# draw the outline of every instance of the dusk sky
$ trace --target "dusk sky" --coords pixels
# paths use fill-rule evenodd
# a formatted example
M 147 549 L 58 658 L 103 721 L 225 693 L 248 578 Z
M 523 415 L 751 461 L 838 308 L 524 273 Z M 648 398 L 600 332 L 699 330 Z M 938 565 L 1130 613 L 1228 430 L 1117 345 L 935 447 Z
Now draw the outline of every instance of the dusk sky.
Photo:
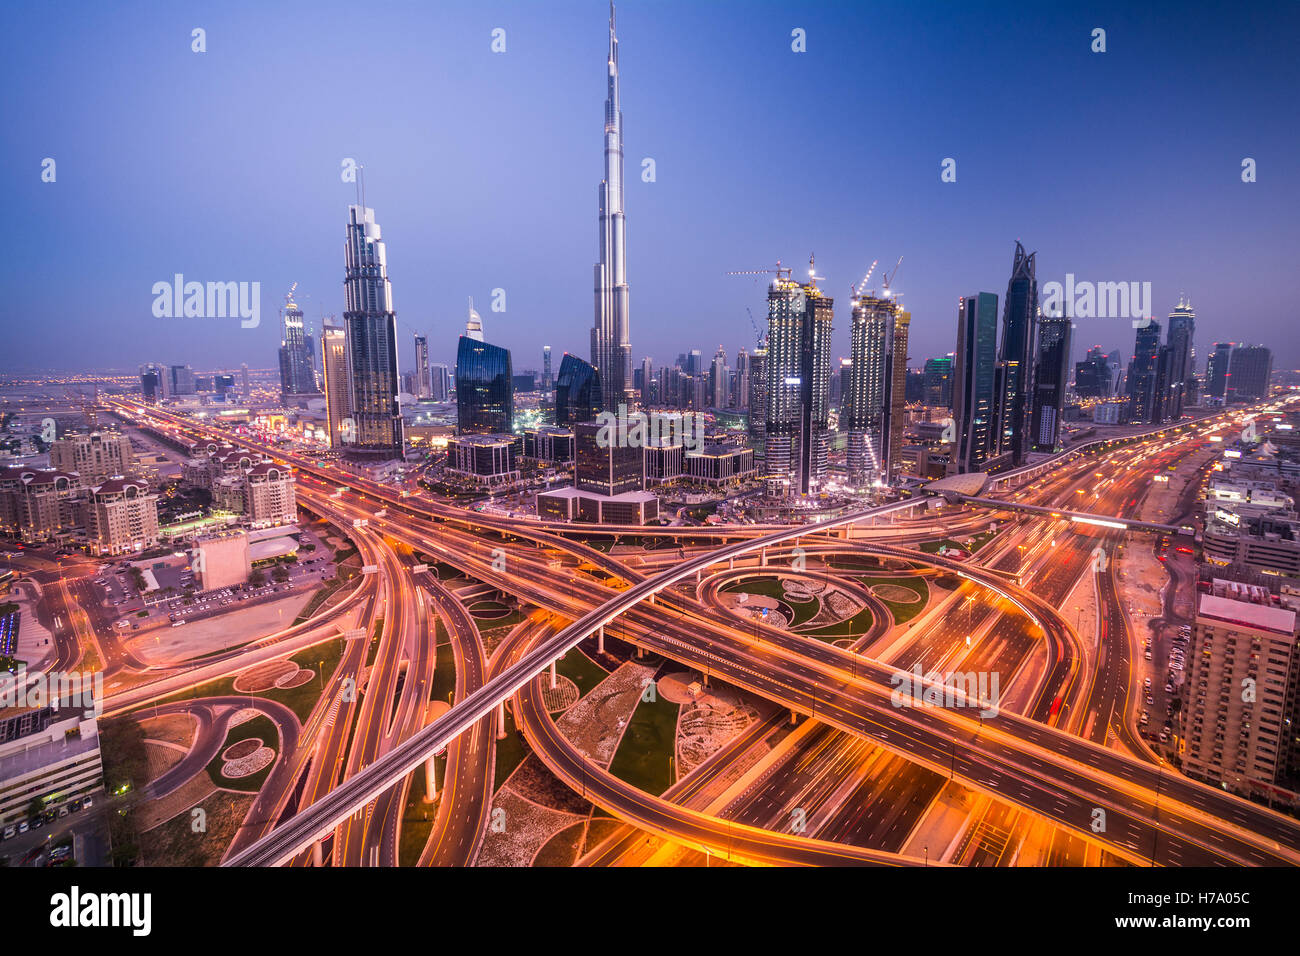
M 1275 367 L 1300 366 L 1295 324 L 1300 186 L 1296 43 L 1300 6 L 1215 5 L 1000 4 L 688 3 L 629 0 L 618 7 L 627 179 L 627 230 L 633 363 L 671 364 L 679 352 L 754 345 L 747 306 L 764 322 L 765 281 L 723 273 L 784 263 L 805 276 L 810 252 L 836 304 L 834 356 L 848 355 L 849 289 L 878 258 L 877 276 L 905 256 L 895 287 L 912 313 L 911 365 L 954 349 L 957 297 L 984 290 L 1004 296 L 1016 239 L 1038 254 L 1038 280 L 1150 281 L 1160 322 L 1185 292 L 1195 309 L 1198 372 L 1213 340 L 1261 342 L 1275 348 Z M 555 3 L 313 3 L 22 4 L 5 12 L 2 162 L 9 195 L 2 284 L 5 370 L 133 368 L 146 360 L 210 370 L 275 367 L 281 302 L 291 282 L 311 324 L 343 311 L 344 225 L 356 190 L 339 177 L 345 157 L 366 165 L 366 195 L 386 242 L 403 370 L 412 368 L 411 334 L 428 333 L 432 361 L 451 364 L 472 295 L 490 341 L 512 349 L 515 369 L 540 368 L 542 345 L 588 357 L 602 146 L 607 7 L 601 0 Z M 190 280 L 261 282 L 261 326 L 244 330 L 236 318 L 154 318 L 152 286 L 178 273 Z M 1073 358 L 1094 343 L 1132 353 L 1130 320 L 1080 319 Z M 1090 52 L 1093 28 L 1106 29 L 1106 53 Z M 941 161 L 956 159 L 956 183 L 940 182 Z M 1258 182 L 1242 183 L 1243 158 L 1256 160 Z M 191 52 L 193 28 L 205 29 L 207 52 Z M 57 181 L 41 182 L 43 158 L 56 160 Z M 491 52 L 493 28 L 505 29 L 506 53 Z M 793 29 L 806 30 L 807 52 L 791 51 Z M 492 289 L 506 290 L 506 312 L 491 311 Z M 654 159 L 656 182 L 641 181 L 644 157 Z

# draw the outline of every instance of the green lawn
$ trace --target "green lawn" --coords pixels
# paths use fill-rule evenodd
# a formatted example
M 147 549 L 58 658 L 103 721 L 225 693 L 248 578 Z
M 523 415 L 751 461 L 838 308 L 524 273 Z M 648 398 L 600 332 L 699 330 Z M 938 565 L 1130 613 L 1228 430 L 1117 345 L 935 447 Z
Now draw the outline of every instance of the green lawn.
M 263 744 L 277 751 L 277 759 L 284 755 L 280 753 L 282 746 L 276 726 L 267 716 L 259 715 L 230 729 L 225 741 L 215 758 L 208 764 L 206 769 L 214 785 L 222 788 L 254 793 L 259 791 L 275 765 L 274 760 L 261 770 L 250 776 L 233 779 L 222 775 L 221 770 L 225 762 L 222 756 L 226 749 L 239 741 L 255 737 L 260 739 Z
M 880 585 L 890 585 L 909 589 L 918 595 L 919 601 L 912 603 L 902 603 L 881 599 L 890 609 L 896 624 L 906 623 L 924 610 L 928 601 L 929 591 L 925 581 L 918 578 L 890 578 L 862 577 L 861 582 L 869 586 Z
M 652 795 L 662 794 L 671 784 L 670 760 L 675 754 L 676 725 L 679 706 L 657 696 L 654 702 L 640 701 L 624 734 L 609 769 L 613 775 Z

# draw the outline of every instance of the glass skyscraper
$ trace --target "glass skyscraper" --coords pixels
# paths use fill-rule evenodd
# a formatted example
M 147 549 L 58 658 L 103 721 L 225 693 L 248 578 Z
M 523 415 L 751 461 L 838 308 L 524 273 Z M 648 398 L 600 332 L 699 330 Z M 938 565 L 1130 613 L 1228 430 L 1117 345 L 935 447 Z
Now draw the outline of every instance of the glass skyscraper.
M 1033 401 L 1033 451 L 1050 452 L 1055 450 L 1059 438 L 1061 419 L 1070 367 L 1072 319 L 1064 316 L 1042 316 L 1038 322 L 1036 359 Z
M 768 476 L 787 483 L 791 492 L 811 493 L 824 478 L 827 470 L 831 324 L 833 316 L 833 299 L 823 294 L 813 282 L 801 286 L 784 269 L 770 285 L 768 295 L 768 339 L 765 443 Z
M 1038 303 L 1035 254 L 1026 254 L 1023 244 L 1017 241 L 1014 255 L 1012 276 L 1009 280 L 1004 304 L 1002 338 L 998 360 L 997 455 L 1011 455 L 1012 464 L 1022 464 L 1028 445 L 1030 424 L 1035 331 Z
M 503 348 L 462 335 L 459 339 L 455 377 L 457 398 L 458 434 L 511 434 L 513 430 L 514 409 L 513 396 L 513 376 L 510 352 Z
M 351 204 L 347 229 L 344 322 L 349 378 L 351 433 L 355 438 L 346 445 L 349 452 L 368 456 L 397 458 L 403 455 L 403 434 L 399 400 L 400 382 L 399 378 L 395 313 L 392 306 L 391 286 L 386 271 L 386 249 L 372 209 Z
M 555 386 L 555 424 L 560 426 L 595 421 L 602 408 L 601 375 L 593 365 L 566 351 L 562 358 Z
M 994 432 L 996 407 L 997 295 L 987 292 L 961 298 L 959 305 L 957 348 L 954 358 L 953 405 L 956 447 L 953 454 L 953 469 L 962 473 L 982 471 L 995 452 L 996 437 Z

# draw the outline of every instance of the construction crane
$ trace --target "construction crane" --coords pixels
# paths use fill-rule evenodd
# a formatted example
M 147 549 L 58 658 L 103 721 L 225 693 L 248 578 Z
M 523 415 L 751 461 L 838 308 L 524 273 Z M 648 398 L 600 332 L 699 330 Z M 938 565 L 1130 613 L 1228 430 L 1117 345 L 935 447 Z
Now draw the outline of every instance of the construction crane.
M 774 274 L 779 278 L 783 277 L 789 279 L 792 275 L 792 269 L 783 267 L 780 260 L 778 259 L 774 268 L 768 268 L 755 270 L 731 271 L 724 273 L 727 275 L 770 275 Z
M 756 348 L 760 349 L 765 348 L 766 336 L 760 329 L 754 317 L 750 308 L 746 306 L 747 312 L 756 337 Z
M 852 298 L 856 300 L 858 297 L 858 289 L 865 290 L 870 279 L 878 263 L 878 259 L 873 261 L 862 281 L 855 286 L 851 285 Z
M 894 295 L 890 290 L 891 284 L 901 267 L 903 257 L 901 254 L 892 273 L 886 273 L 883 277 L 883 290 L 882 294 L 884 298 L 888 298 Z

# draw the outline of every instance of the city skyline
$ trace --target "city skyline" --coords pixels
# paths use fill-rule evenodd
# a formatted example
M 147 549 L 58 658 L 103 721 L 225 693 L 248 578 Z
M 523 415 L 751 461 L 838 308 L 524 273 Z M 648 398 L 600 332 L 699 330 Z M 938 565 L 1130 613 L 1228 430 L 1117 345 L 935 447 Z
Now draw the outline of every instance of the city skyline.
M 807 53 L 792 52 L 788 30 L 737 24 L 726 12 L 683 8 L 687 31 L 671 31 L 635 3 L 619 9 L 621 31 L 635 38 L 620 51 L 634 116 L 626 203 L 638 225 L 628 255 L 628 282 L 637 288 L 639 338 L 632 341 L 632 364 L 648 354 L 657 368 L 684 348 L 748 345 L 747 308 L 762 304 L 763 283 L 723 275 L 773 262 L 797 263 L 814 249 L 831 294 L 841 295 L 874 258 L 908 257 L 898 287 L 912 316 L 912 360 L 953 351 L 952 302 L 971 288 L 998 288 L 1007 243 L 1018 238 L 1039 254 L 1039 284 L 1072 275 L 1094 282 L 1151 281 L 1153 316 L 1163 317 L 1185 294 L 1198 312 L 1199 339 L 1272 342 L 1281 368 L 1300 359 L 1285 339 L 1287 266 L 1296 248 L 1283 214 L 1297 191 L 1281 165 L 1296 133 L 1267 121 L 1283 92 L 1277 83 L 1251 81 L 1252 94 L 1220 115 L 1215 154 L 1165 149 L 1204 107 L 1194 74 L 1178 93 L 1157 83 L 1149 95 L 1166 99 L 1131 150 L 1113 151 L 1085 140 L 1038 170 L 990 163 L 982 138 L 940 136 L 953 100 L 963 100 L 993 139 L 1020 135 L 993 114 L 1008 102 L 1004 82 L 974 79 L 941 96 L 952 70 L 935 63 L 937 43 L 909 53 L 934 70 L 932 83 L 909 93 L 886 73 L 848 82 L 837 71 L 845 50 L 839 34 L 859 23 L 850 12 L 819 9 L 789 13 L 808 34 Z M 170 163 L 142 162 L 132 147 L 88 165 L 88 145 L 75 140 L 107 121 L 73 105 L 57 130 L 32 113 L 3 135 L 44 144 L 19 183 L 19 213 L 34 231 L 18 252 L 6 300 L 19 312 L 35 310 L 34 289 L 62 290 L 40 327 L 19 326 L 4 369 L 74 367 L 91 360 L 123 370 L 146 360 L 260 366 L 277 345 L 272 292 L 297 281 L 307 324 L 344 311 L 337 266 L 337 219 L 356 196 L 338 172 L 345 158 L 366 166 L 367 204 L 380 210 L 394 253 L 400 340 L 425 333 L 433 361 L 452 361 L 465 295 L 491 304 L 498 288 L 506 311 L 484 313 L 522 368 L 539 364 L 543 344 L 584 355 L 584 262 L 590 262 L 590 183 L 601 174 L 590 130 L 600 99 L 595 65 L 606 42 L 592 28 L 592 3 L 504 13 L 505 53 L 491 52 L 491 30 L 455 8 L 445 11 L 448 32 L 481 36 L 438 55 L 456 113 L 447 125 L 479 132 L 447 139 L 436 124 L 411 123 L 399 96 L 374 108 L 386 121 L 344 143 L 323 134 L 322 102 L 292 124 L 292 143 L 271 156 L 225 128 L 214 144 L 229 165 L 218 174 L 212 152 L 178 143 Z M 1209 35 L 1205 15 L 1140 24 L 1116 11 L 1104 55 L 1088 50 L 1088 28 L 1063 14 L 1031 31 L 1075 66 L 1055 96 L 1089 95 L 1089 109 L 1124 116 L 1126 85 L 1153 82 L 1148 72 L 1177 40 Z M 238 13 L 210 25 L 208 52 L 193 54 L 182 30 L 174 54 L 163 48 L 165 24 L 151 21 L 132 33 L 191 96 L 197 83 L 218 116 L 249 105 L 253 89 L 231 72 L 254 57 L 265 89 L 292 89 L 296 81 L 259 60 Z M 157 319 L 150 312 L 149 286 L 180 272 L 203 281 L 259 281 L 263 295 L 258 329 L 219 319 Z M 771 112 L 737 86 L 757 82 L 775 111 L 800 98 L 802 111 L 834 133 L 825 148 L 801 155 L 805 174 L 794 177 L 789 158 L 749 148 Z M 870 83 L 883 103 L 901 98 L 897 148 L 863 150 L 855 123 L 831 117 Z M 709 31 L 719 39 L 709 53 L 736 67 L 691 91 L 700 113 L 673 108 L 700 68 L 691 64 Z M 1127 318 L 1078 320 L 1076 345 L 1132 348 Z M 59 46 L 41 48 L 41 26 L 29 48 L 50 55 L 102 56 L 82 33 L 62 31 Z M 1269 40 L 1220 41 L 1225 55 L 1267 70 Z M 225 227 L 232 208 L 250 209 L 259 221 L 252 250 Z M 120 240 L 138 250 L 124 270 L 101 241 L 106 216 Z M 165 112 L 162 93 L 126 84 L 143 117 Z M 446 178 L 470 162 L 487 164 L 469 197 Z M 269 130 L 285 114 L 271 104 L 249 111 L 250 129 Z M 511 130 L 508 142 L 535 141 L 543 150 L 492 149 L 492 129 Z M 409 70 L 431 61 L 404 43 L 391 54 Z M 1037 112 L 1043 135 L 1075 128 L 1070 119 Z M 684 315 L 674 286 L 689 286 L 704 317 Z M 1010 24 L 989 55 L 1029 36 L 1030 27 Z M 879 235 L 841 226 L 857 208 L 868 214 Z M 954 11 L 951 29 L 1006 8 Z M 416 173 L 410 161 L 437 155 L 442 177 Z M 1260 163 L 1259 182 L 1242 183 L 1239 163 L 1247 155 Z M 179 190 L 177 177 L 211 183 L 206 199 Z M 1079 216 L 1060 216 L 1060 188 L 1078 196 Z M 835 327 L 832 354 L 849 354 L 847 321 Z M 142 333 L 159 342 L 153 355 L 140 355 L 130 344 Z M 58 160 L 56 182 L 40 182 L 40 160 Z M 941 160 L 956 158 L 957 182 L 941 183 Z M 1208 103 L 1233 99 L 1234 72 Z M 1044 68 L 1037 49 L 1024 62 L 1027 77 Z M 131 118 L 118 115 L 120 141 L 131 144 Z M 240 47 L 214 42 L 239 26 Z M 545 68 L 546 82 L 527 87 L 525 76 Z M 266 13 L 269 36 L 287 13 Z M 953 221 L 980 222 L 980 230 L 951 230 Z M 1253 277 L 1245 300 L 1233 275 Z M 129 11 L 109 32 L 136 26 Z M 1135 64 L 1139 36 L 1148 59 Z

